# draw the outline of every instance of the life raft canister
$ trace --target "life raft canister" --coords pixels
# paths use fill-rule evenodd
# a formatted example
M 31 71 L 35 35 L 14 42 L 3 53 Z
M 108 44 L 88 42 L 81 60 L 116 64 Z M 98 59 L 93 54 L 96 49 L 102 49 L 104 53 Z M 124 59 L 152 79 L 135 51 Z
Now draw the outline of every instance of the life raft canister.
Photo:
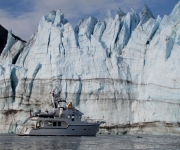
M 72 102 L 71 101 L 68 105 L 68 109 L 69 107 L 70 109 L 73 108 Z

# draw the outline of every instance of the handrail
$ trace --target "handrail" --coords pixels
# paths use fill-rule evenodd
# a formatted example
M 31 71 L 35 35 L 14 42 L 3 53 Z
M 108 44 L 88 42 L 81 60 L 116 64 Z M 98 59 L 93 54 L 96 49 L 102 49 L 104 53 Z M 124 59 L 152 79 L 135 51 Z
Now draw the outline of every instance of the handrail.
M 83 121 L 91 123 L 97 123 L 104 124 L 105 123 L 104 119 L 93 119 L 85 118 L 81 120 Z

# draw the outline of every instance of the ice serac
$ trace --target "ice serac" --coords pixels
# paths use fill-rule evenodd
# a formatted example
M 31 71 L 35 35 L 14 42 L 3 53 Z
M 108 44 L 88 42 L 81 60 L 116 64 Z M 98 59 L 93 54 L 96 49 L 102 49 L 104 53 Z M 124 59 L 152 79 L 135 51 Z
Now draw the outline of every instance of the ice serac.
M 150 18 L 154 18 L 154 17 L 151 11 L 147 5 L 144 5 L 144 6 L 140 15 L 141 21 L 140 23 L 141 25 L 148 21 Z
M 88 117 L 96 119 L 101 118 L 107 122 L 101 127 L 100 132 L 124 134 L 129 133 L 180 134 L 180 128 L 179 124 L 180 120 L 180 80 L 179 75 L 180 55 L 179 51 L 180 47 L 180 21 L 178 18 L 180 10 L 180 1 L 169 16 L 159 17 L 155 19 L 150 9 L 145 4 L 140 15 L 134 11 L 125 13 L 118 7 L 114 17 L 109 9 L 103 21 L 91 16 L 85 19 L 80 20 L 74 30 L 61 10 L 53 11 L 41 18 L 37 32 L 26 44 L 22 42 L 14 40 L 9 32 L 8 40 L 1 55 L 0 76 L 1 83 L 0 86 L 0 119 L 4 121 L 0 125 L 0 132 L 18 132 L 24 126 L 33 124 L 29 120 L 29 110 L 37 111 L 38 110 L 52 109 L 51 99 L 48 91 L 53 89 L 69 102 L 72 101 L 75 107 L 77 107 Z
M 116 13 L 121 17 L 122 17 L 126 14 L 118 7 L 116 9 Z
M 122 26 L 116 39 L 116 47 L 115 49 L 119 52 L 117 53 L 121 54 L 121 50 L 126 46 L 130 38 L 133 31 L 139 23 L 140 21 L 139 15 L 138 17 L 137 13 L 133 12 L 131 12 L 127 14 L 123 20 Z
M 11 31 L 10 29 L 9 34 L 8 32 L 4 27 L 0 25 L 0 54 L 1 54 L 4 48 L 7 43 L 8 36 L 11 36 L 15 39 L 13 40 L 20 41 L 21 41 L 25 43 L 27 41 L 24 41 L 17 36 L 13 35 L 14 34 L 10 35 L 8 35 L 12 33 L 10 33 Z

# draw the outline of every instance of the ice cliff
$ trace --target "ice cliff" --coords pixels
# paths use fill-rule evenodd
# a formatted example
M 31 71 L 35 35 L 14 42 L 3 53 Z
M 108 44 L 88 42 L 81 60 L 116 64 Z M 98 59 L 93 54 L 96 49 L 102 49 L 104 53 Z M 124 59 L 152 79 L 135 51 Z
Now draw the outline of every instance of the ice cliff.
M 85 19 L 80 20 L 74 30 L 71 25 L 60 10 L 50 12 L 50 14 L 42 17 L 39 24 L 37 33 L 32 36 L 30 40 L 26 43 L 13 37 L 11 32 L 8 33 L 7 43 L 2 52 L 0 58 L 0 132 L 16 132 L 26 125 L 32 124 L 29 120 L 29 109 L 36 111 L 40 108 L 43 110 L 52 108 L 50 94 L 50 90 L 56 88 L 56 92 L 69 102 L 72 101 L 74 105 L 84 113 L 86 117 L 97 119 L 102 117 L 107 123 L 102 127 L 101 132 L 109 132 L 121 134 L 138 132 L 139 133 L 147 133 L 180 134 L 180 40 L 180 1 L 169 16 L 159 17 L 155 19 L 148 6 L 144 6 L 141 13 L 131 12 L 125 13 L 119 8 L 116 9 L 115 17 L 109 10 L 104 19 L 100 21 L 96 18 L 91 16 Z

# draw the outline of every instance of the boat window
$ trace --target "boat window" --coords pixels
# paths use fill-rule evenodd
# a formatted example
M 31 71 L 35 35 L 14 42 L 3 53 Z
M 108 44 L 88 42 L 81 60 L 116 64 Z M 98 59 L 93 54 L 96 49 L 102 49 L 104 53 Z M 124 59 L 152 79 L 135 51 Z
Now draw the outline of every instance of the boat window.
M 39 122 L 39 127 L 42 127 L 42 121 Z
M 61 122 L 58 122 L 58 126 L 61 126 Z
M 72 114 L 72 121 L 74 121 L 74 114 Z
M 39 128 L 40 127 L 39 122 L 37 122 L 36 127 Z
M 36 127 L 40 128 L 38 127 L 43 127 L 43 122 L 42 121 L 38 121 L 36 124 Z
M 70 114 L 69 116 L 68 114 L 68 118 L 71 118 Z
M 53 122 L 53 126 L 56 126 L 56 122 Z
M 52 126 L 52 121 L 48 121 L 48 126 Z

